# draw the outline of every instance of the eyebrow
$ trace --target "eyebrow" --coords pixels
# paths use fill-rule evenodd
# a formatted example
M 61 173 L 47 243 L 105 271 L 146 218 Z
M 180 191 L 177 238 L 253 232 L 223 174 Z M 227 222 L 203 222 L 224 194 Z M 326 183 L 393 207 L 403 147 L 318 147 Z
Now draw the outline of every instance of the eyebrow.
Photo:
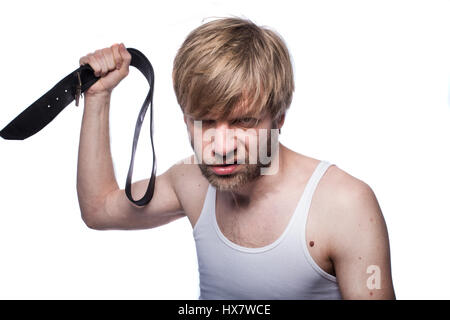
M 228 117 L 218 118 L 210 117 L 210 115 L 206 114 L 200 117 L 196 115 L 185 113 L 186 116 L 191 118 L 194 120 L 213 121 L 224 120 L 229 121 L 233 121 L 245 118 L 251 118 L 259 120 L 263 120 L 266 115 L 266 113 L 262 112 L 256 115 L 255 115 L 251 113 L 244 114 L 237 117 L 229 118 Z

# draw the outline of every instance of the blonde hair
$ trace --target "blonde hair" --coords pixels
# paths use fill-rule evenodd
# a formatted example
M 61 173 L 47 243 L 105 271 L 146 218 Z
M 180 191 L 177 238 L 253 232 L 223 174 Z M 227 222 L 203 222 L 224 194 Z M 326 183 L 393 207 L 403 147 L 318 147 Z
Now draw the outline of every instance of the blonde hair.
M 173 72 L 173 81 L 175 93 L 179 104 L 184 113 L 200 119 L 204 117 L 209 117 L 215 119 L 226 119 L 230 117 L 247 117 L 264 116 L 269 112 L 273 121 L 278 120 L 290 106 L 294 89 L 293 71 L 288 50 L 282 39 L 276 32 L 256 25 L 251 21 L 239 18 L 223 18 L 206 23 L 195 29 L 189 34 L 178 51 L 174 61 Z

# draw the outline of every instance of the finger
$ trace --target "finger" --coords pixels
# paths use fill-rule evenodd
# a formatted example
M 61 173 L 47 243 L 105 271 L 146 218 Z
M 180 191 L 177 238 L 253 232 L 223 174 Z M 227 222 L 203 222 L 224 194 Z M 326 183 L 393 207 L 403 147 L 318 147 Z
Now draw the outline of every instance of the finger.
M 108 70 L 108 72 L 115 69 L 116 68 L 114 58 L 112 52 L 113 51 L 109 48 L 106 48 L 101 51 L 105 62 L 107 66 Z
M 101 67 L 97 60 L 95 58 L 93 53 L 91 53 L 86 56 L 86 63 L 89 64 L 94 71 L 95 76 L 98 77 L 101 75 Z
M 119 52 L 119 45 L 117 44 L 113 44 L 115 45 L 111 46 L 112 51 L 116 67 L 117 71 L 118 70 L 120 69 L 123 62 L 123 60 Z
M 106 63 L 105 59 L 101 51 L 102 50 L 96 50 L 94 53 L 93 58 L 97 61 L 101 68 L 101 76 L 105 76 L 108 72 L 108 67 Z
M 84 56 L 80 58 L 79 61 L 79 65 L 82 66 L 88 63 L 88 59 L 87 56 Z

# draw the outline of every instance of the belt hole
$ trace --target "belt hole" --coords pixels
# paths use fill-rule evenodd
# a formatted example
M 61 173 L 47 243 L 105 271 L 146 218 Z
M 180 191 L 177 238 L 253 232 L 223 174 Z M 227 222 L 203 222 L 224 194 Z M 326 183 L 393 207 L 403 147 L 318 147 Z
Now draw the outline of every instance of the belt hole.
M 69 91 L 66 89 L 65 92 L 66 93 Z
M 56 97 L 57 102 L 59 99 L 59 97 Z
M 48 108 L 51 108 L 51 105 L 48 105 Z

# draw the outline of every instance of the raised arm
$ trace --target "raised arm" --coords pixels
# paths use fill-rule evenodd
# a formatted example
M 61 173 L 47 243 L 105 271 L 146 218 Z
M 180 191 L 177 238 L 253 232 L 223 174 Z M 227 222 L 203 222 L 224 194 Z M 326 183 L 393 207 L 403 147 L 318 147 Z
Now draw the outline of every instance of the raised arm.
M 119 189 L 114 172 L 110 148 L 109 121 L 109 113 L 111 94 L 114 87 L 124 78 L 128 75 L 131 56 L 122 44 L 99 50 L 80 59 L 80 65 L 89 64 L 94 70 L 97 76 L 102 76 L 96 83 L 85 92 L 84 107 L 79 148 L 77 178 L 77 191 L 82 218 L 90 228 L 99 229 L 138 229 L 155 227 L 184 216 L 184 212 L 174 189 L 172 174 L 173 167 L 156 177 L 154 194 L 150 203 L 143 207 L 136 206 L 129 201 L 125 194 L 124 190 Z M 135 194 L 142 195 L 149 179 L 133 183 L 132 189 Z

